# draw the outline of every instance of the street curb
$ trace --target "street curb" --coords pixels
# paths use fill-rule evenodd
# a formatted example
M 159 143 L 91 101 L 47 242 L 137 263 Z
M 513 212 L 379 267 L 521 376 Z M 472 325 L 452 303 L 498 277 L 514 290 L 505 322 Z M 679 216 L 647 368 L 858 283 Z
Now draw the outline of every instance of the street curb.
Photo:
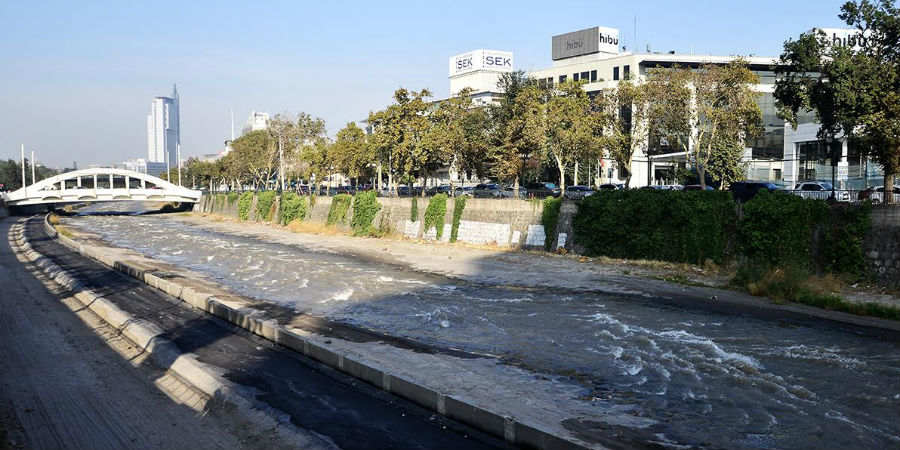
M 430 410 L 500 438 L 513 445 L 541 450 L 568 450 L 605 449 L 601 444 L 585 442 L 572 437 L 561 437 L 512 417 L 495 413 L 484 408 L 435 390 L 325 347 L 286 328 L 273 319 L 267 319 L 262 311 L 245 307 L 231 306 L 207 293 L 171 281 L 148 270 L 118 259 L 98 247 L 87 246 L 57 232 L 46 215 L 43 220 L 45 229 L 49 235 L 71 249 L 111 267 L 182 300 L 196 308 L 212 314 L 259 336 L 288 348 L 397 396 L 413 402 Z
M 175 374 L 183 382 L 209 397 L 210 402 L 231 405 L 245 419 L 263 428 L 272 430 L 289 439 L 295 439 L 302 434 L 308 442 L 310 433 L 320 440 L 322 438 L 314 433 L 297 428 L 284 415 L 268 405 L 255 399 L 246 389 L 223 378 L 214 367 L 197 360 L 196 355 L 182 352 L 176 345 L 162 336 L 164 332 L 156 325 L 146 320 L 137 318 L 95 292 L 87 288 L 72 275 L 58 266 L 47 257 L 33 249 L 24 232 L 24 224 L 27 219 L 21 219 L 10 228 L 10 234 L 18 247 L 17 252 L 24 256 L 56 283 L 73 292 L 73 296 L 87 309 L 91 311 L 148 355 L 156 365 Z M 49 226 L 54 232 L 50 235 L 56 238 L 56 230 Z M 44 219 L 45 225 L 51 225 Z

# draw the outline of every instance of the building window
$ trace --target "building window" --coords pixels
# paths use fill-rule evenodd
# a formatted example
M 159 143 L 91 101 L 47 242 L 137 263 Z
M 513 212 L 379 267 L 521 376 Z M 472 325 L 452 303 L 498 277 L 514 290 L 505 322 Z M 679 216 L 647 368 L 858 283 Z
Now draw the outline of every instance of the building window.
M 623 68 L 623 76 L 626 78 L 628 78 L 630 74 L 630 65 L 624 65 Z
M 589 72 L 585 71 L 580 74 L 581 79 L 584 80 L 588 80 L 589 78 Z
M 597 72 L 596 70 L 592 70 L 591 72 L 590 70 L 590 82 L 592 82 L 592 83 L 597 81 Z
M 577 82 L 578 80 L 579 82 L 579 75 L 578 73 L 574 73 L 573 76 L 573 81 Z
M 559 83 L 564 83 L 567 79 L 567 75 L 560 75 L 559 78 Z
M 613 80 L 619 80 L 619 67 L 614 67 L 613 70 Z

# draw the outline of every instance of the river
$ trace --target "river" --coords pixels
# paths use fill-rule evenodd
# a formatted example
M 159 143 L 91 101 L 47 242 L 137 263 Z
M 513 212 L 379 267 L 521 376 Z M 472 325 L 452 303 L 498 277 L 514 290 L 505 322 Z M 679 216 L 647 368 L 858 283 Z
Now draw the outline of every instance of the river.
M 541 374 L 573 376 L 587 384 L 586 395 L 637 408 L 640 415 L 663 423 L 665 439 L 686 445 L 714 448 L 895 448 L 900 447 L 900 344 L 841 331 L 774 321 L 662 306 L 653 300 L 590 293 L 570 294 L 462 284 L 445 278 L 310 249 L 211 231 L 160 215 L 76 216 L 63 221 L 99 234 L 107 242 L 197 271 L 241 294 L 283 305 L 292 309 L 431 344 L 499 355 Z

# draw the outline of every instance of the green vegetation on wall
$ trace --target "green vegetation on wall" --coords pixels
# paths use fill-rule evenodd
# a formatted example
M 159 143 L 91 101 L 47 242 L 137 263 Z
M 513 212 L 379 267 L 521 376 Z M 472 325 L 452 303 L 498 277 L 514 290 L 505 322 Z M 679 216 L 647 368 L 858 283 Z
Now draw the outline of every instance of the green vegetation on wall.
M 542 218 L 542 222 L 545 232 L 545 248 L 550 249 L 553 242 L 556 231 L 560 209 L 563 201 L 562 197 L 558 198 L 548 197 L 543 201 Z
M 418 219 L 418 197 L 413 196 L 411 200 L 410 221 L 415 223 Z
M 351 222 L 351 226 L 354 235 L 376 235 L 377 233 L 373 225 L 375 216 L 381 208 L 380 204 L 377 200 L 376 191 L 366 191 L 356 195 L 353 200 L 353 216 Z
M 238 216 L 239 220 L 245 221 L 249 219 L 250 212 L 254 196 L 253 192 L 245 192 L 240 195 L 238 202 Z
M 466 205 L 466 201 L 467 197 L 463 196 L 459 196 L 454 198 L 454 207 L 451 230 L 450 242 L 457 242 L 458 233 L 461 217 Z
M 241 195 L 234 191 L 232 191 L 227 194 L 227 203 L 230 207 L 239 197 Z
M 425 212 L 423 233 L 427 233 L 430 228 L 434 227 L 436 232 L 436 239 L 440 240 L 443 234 L 444 222 L 446 212 L 447 194 L 437 194 L 431 198 Z
M 736 227 L 735 205 L 729 191 L 684 191 L 622 190 L 618 191 L 601 191 L 583 200 L 573 220 L 576 241 L 585 248 L 587 254 L 636 259 L 653 259 L 680 262 L 703 263 L 707 258 L 719 263 L 726 259 L 733 244 L 730 239 Z M 545 227 L 547 231 L 548 204 L 544 204 Z
M 308 209 L 306 198 L 293 192 L 286 192 L 281 198 L 281 202 L 279 224 L 286 225 L 290 223 L 294 220 L 301 220 L 305 219 Z
M 257 204 L 257 220 L 270 221 L 272 218 L 275 206 L 275 202 L 276 192 L 271 190 L 262 192 L 258 195 Z
M 329 225 L 344 223 L 352 200 L 352 197 L 348 194 L 338 194 L 332 198 L 332 202 L 329 211 L 326 224 Z

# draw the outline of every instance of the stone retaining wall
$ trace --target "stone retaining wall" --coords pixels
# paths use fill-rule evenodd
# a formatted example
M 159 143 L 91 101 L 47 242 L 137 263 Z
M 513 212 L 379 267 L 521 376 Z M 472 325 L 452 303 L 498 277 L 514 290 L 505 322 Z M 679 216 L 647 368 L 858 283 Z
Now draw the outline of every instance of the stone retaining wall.
M 869 261 L 870 275 L 880 284 L 900 289 L 900 207 L 881 206 L 873 209 L 871 213 L 871 229 L 863 245 Z

